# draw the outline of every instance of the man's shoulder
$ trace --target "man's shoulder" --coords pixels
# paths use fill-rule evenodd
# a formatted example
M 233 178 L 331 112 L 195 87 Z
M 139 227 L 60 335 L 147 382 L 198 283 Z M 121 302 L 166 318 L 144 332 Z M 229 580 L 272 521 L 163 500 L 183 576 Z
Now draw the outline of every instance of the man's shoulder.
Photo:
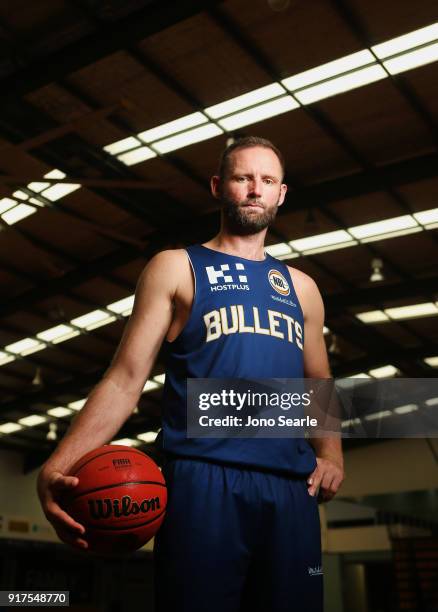
M 296 291 L 300 290 L 304 292 L 309 295 L 317 293 L 319 294 L 319 290 L 317 285 L 315 281 L 312 277 L 300 270 L 291 266 L 287 265 L 293 281 Z

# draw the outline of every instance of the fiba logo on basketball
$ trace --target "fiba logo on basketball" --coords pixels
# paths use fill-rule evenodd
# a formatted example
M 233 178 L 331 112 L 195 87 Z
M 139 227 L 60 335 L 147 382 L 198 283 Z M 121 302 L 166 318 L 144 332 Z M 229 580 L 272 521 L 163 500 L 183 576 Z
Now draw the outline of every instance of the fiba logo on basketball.
M 118 517 L 134 515 L 141 513 L 145 514 L 150 511 L 154 511 L 160 508 L 160 500 L 158 496 L 150 499 L 145 499 L 139 503 L 132 500 L 130 496 L 123 496 L 121 500 L 108 498 L 100 499 L 89 499 L 88 504 L 90 515 L 95 520 L 106 519 L 112 516 Z
M 271 286 L 276 292 L 284 296 L 288 296 L 290 292 L 290 288 L 288 283 L 284 276 L 278 271 L 274 269 L 271 269 L 268 274 L 268 278 Z

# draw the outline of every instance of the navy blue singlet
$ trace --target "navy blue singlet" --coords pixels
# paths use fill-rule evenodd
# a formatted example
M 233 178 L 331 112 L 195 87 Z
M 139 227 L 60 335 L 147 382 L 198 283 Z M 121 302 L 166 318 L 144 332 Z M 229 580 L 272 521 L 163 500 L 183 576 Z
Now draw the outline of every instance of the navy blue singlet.
M 316 466 L 315 454 L 309 443 L 303 439 L 203 439 L 186 437 L 186 398 L 187 378 L 301 378 L 303 374 L 303 356 L 304 328 L 303 313 L 288 269 L 285 264 L 269 255 L 262 261 L 250 260 L 216 251 L 199 245 L 186 248 L 195 280 L 195 294 L 190 316 L 184 328 L 175 341 L 166 343 L 166 376 L 163 401 L 163 450 L 170 454 L 299 475 L 311 473 Z

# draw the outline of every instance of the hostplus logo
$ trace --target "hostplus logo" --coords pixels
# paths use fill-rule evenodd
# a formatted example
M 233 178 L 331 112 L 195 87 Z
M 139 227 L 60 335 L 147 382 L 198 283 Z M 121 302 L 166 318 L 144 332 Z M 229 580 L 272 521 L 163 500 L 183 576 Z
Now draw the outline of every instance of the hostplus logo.
M 316 576 L 323 575 L 323 573 L 322 566 L 320 565 L 317 566 L 312 568 L 313 567 L 308 567 L 308 575 L 311 576 Z
M 213 266 L 206 266 L 206 270 L 210 285 L 210 290 L 214 292 L 230 290 L 249 290 L 249 286 L 247 283 L 247 276 L 241 273 L 245 271 L 244 265 L 241 263 L 235 263 L 235 270 L 230 271 L 230 264 L 222 264 L 218 270 Z

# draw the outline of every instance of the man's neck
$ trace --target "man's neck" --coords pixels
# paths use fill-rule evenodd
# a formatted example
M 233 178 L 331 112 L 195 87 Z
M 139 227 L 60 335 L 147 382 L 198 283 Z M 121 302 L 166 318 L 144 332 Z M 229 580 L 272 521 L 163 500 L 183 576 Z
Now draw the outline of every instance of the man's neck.
M 202 245 L 206 247 L 217 251 L 247 259 L 257 260 L 261 260 L 265 259 L 264 242 L 266 229 L 256 234 L 247 236 L 239 236 L 227 234 L 221 231 L 219 234 L 207 242 Z

